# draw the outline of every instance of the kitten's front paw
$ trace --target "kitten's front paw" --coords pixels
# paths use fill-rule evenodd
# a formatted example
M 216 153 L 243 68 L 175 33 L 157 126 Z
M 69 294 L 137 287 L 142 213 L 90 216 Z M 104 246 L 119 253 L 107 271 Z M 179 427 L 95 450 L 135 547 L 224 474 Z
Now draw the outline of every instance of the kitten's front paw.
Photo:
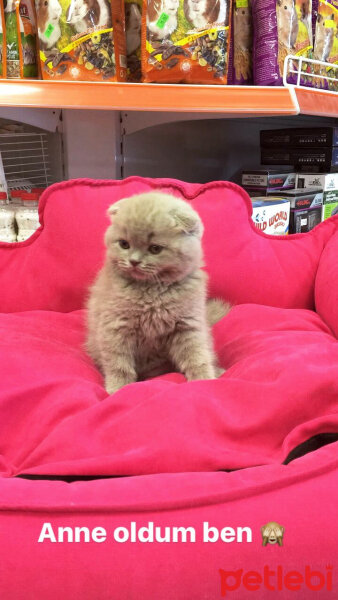
M 107 392 L 109 395 L 113 394 L 126 385 L 133 382 L 133 381 L 122 378 L 110 376 L 105 378 L 105 388 Z
M 193 380 L 204 380 L 213 379 L 216 377 L 215 370 L 212 366 L 205 365 L 201 365 L 201 366 L 191 369 L 187 370 L 185 374 L 188 381 Z
M 222 376 L 226 371 L 226 370 L 220 367 L 215 367 L 215 378 L 218 378 Z

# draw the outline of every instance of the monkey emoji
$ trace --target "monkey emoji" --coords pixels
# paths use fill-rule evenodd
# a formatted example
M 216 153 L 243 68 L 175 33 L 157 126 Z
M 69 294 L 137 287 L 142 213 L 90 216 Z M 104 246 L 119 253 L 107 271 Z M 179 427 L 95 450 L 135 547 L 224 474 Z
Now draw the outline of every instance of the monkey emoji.
M 279 547 L 283 545 L 283 541 L 284 529 L 281 525 L 276 522 L 270 522 L 261 527 L 261 531 L 263 540 L 263 546 L 267 546 L 267 543 L 274 545 L 274 544 L 278 543 Z

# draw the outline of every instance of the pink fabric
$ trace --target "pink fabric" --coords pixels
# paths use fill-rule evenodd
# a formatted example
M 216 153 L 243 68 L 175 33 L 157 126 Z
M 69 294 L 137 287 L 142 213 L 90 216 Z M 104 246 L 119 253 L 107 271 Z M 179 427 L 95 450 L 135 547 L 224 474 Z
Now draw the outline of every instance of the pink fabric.
M 9 600 L 59 600 L 60 596 L 65 600 L 81 599 L 90 600 L 117 598 L 121 600 L 197 600 L 222 598 L 219 569 L 234 571 L 242 569 L 244 574 L 251 570 L 263 574 L 264 565 L 275 573 L 269 580 L 275 591 L 262 586 L 255 594 L 247 591 L 243 585 L 224 596 L 228 600 L 247 600 L 251 597 L 268 600 L 274 597 L 286 600 L 317 598 L 328 600 L 335 598 L 338 583 L 336 531 L 338 495 L 338 442 L 319 450 L 285 466 L 277 465 L 251 468 L 230 473 L 202 473 L 166 474 L 72 483 L 0 479 L 0 528 L 1 534 L 0 589 L 2 598 Z M 115 543 L 112 537 L 116 527 L 129 527 L 133 520 L 140 528 L 152 522 L 158 527 L 195 527 L 196 543 Z M 60 527 L 105 527 L 107 534 L 105 543 L 36 543 L 45 522 L 51 523 L 55 531 Z M 325 589 L 315 592 L 302 585 L 300 591 L 277 590 L 276 567 L 281 566 L 284 574 L 297 570 L 304 576 L 306 564 L 313 571 L 319 571 L 326 576 L 332 566 L 332 592 Z M 245 526 L 252 528 L 252 543 L 202 543 L 203 521 L 217 528 Z M 262 546 L 260 528 L 270 520 L 275 520 L 285 528 L 283 546 Z M 318 585 L 319 579 L 314 576 L 312 583 Z
M 204 186 L 133 178 L 122 182 L 68 182 L 55 186 L 44 195 L 41 208 L 42 226 L 32 239 L 17 245 L 0 244 L 0 476 L 0 597 L 9 600 L 28 600 L 65 598 L 175 599 L 221 597 L 219 569 L 262 570 L 265 564 L 304 571 L 305 565 L 324 571 L 337 554 L 337 536 L 330 535 L 337 521 L 337 443 L 281 467 L 281 463 L 295 447 L 317 434 L 338 432 L 338 330 L 336 262 L 338 247 L 338 218 L 329 219 L 308 234 L 273 239 L 257 231 L 250 220 L 249 200 L 243 189 L 218 181 Z M 175 373 L 128 386 L 111 396 L 104 391 L 102 377 L 84 351 L 85 321 L 84 299 L 88 285 L 104 259 L 103 232 L 107 225 L 106 208 L 120 197 L 157 187 L 190 199 L 205 222 L 204 244 L 211 295 L 229 298 L 237 305 L 214 329 L 215 348 L 226 372 L 219 380 L 186 382 L 183 376 Z M 157 524 L 201 528 L 204 520 L 215 526 L 250 526 L 254 532 L 253 544 L 160 544 L 77 544 L 37 544 L 37 539 L 43 523 L 53 521 L 53 525 L 104 526 L 108 531 L 136 520 L 140 527 L 153 519 Z M 16 475 L 53 476 L 132 476 L 110 480 L 71 484 L 13 479 Z M 286 529 L 285 546 L 261 548 L 260 527 L 271 519 L 281 523 Z M 243 588 L 226 596 L 246 600 L 248 592 Z M 263 600 L 272 594 L 264 587 L 258 593 Z M 295 593 L 283 590 L 283 599 L 295 598 Z M 319 597 L 332 598 L 332 593 L 323 591 Z M 8 576 L 15 563 L 15 578 Z M 301 598 L 311 597 L 303 588 Z M 336 569 L 333 585 L 338 586 Z M 215 472 L 238 469 L 234 473 Z
M 0 243 L 0 266 L 1 312 L 11 312 L 40 309 L 67 312 L 82 308 L 88 287 L 102 263 L 104 254 L 103 233 L 108 224 L 107 207 L 120 198 L 155 188 L 175 194 L 189 200 L 200 214 L 205 225 L 204 245 L 207 269 L 210 275 L 210 294 L 227 298 L 236 303 L 252 302 L 283 307 L 313 308 L 315 276 L 322 251 L 327 241 L 338 227 L 338 216 L 331 219 L 308 234 L 273 238 L 256 230 L 250 217 L 251 203 L 245 191 L 233 184 L 225 182 L 215 182 L 203 185 L 189 184 L 173 180 L 152 180 L 133 177 L 122 181 L 101 181 L 83 180 L 66 182 L 52 186 L 43 196 L 40 207 L 41 227 L 31 239 L 16 245 Z
M 317 273 L 315 285 L 315 292 L 316 310 L 319 314 L 331 328 L 337 338 L 338 336 L 338 261 L 337 257 L 338 241 L 338 233 L 335 233 L 325 247 L 321 256 Z
M 338 431 L 338 342 L 329 329 L 314 312 L 303 309 L 285 309 L 250 304 L 237 306 L 214 328 L 216 348 L 222 365 L 228 370 L 219 380 L 186 382 L 182 375 L 173 374 L 127 386 L 108 398 L 100 374 L 82 349 L 84 337 L 84 310 L 66 314 L 43 311 L 1 315 L 0 320 L 2 375 L 0 385 L 0 433 L 3 475 L 33 474 L 134 475 L 169 472 L 206 471 L 243 468 L 262 464 L 281 463 L 295 446 L 318 433 Z

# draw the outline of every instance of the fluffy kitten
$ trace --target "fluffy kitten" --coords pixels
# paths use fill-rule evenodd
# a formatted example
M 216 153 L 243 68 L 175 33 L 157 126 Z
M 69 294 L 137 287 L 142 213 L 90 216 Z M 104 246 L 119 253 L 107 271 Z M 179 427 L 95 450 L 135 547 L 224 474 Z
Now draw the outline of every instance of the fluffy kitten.
M 172 370 L 180 370 L 189 380 L 213 378 L 220 374 L 215 362 L 209 326 L 225 315 L 230 308 L 219 301 L 213 301 L 206 310 L 206 273 L 201 270 L 202 258 L 201 240 L 203 228 L 200 218 L 188 203 L 170 195 L 156 192 L 151 192 L 123 199 L 111 206 L 108 211 L 112 222 L 105 235 L 107 250 L 105 263 L 90 291 L 88 306 L 88 331 L 87 350 L 104 373 L 106 389 L 110 394 L 129 383 Z

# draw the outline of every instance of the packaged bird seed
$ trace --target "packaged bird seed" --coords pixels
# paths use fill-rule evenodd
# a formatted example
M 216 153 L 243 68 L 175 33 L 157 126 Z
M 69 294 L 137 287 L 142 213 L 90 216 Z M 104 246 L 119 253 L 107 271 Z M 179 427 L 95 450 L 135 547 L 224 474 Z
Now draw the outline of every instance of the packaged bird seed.
M 142 68 L 144 81 L 151 82 L 174 83 L 218 84 L 227 84 L 227 78 L 231 15 L 231 0 L 144 0 L 142 22 Z
M 4 11 L 6 44 L 6 57 L 3 55 L 3 64 L 6 59 L 6 78 L 36 78 L 38 74 L 37 45 L 36 36 L 36 26 L 34 9 L 32 4 L 32 0 L 7 0 Z
M 124 26 L 124 13 L 122 0 L 66 0 L 36 0 L 36 6 L 41 66 L 42 75 L 44 79 L 90 81 L 126 81 L 126 60 Z
M 251 0 L 234 0 L 232 13 L 231 60 L 232 78 L 231 83 L 237 85 L 248 85 L 253 83 L 253 66 L 252 62 L 253 52 L 253 28 L 251 6 Z
M 252 11 L 254 31 L 254 84 L 259 85 L 282 85 L 284 64 L 287 55 L 302 56 L 306 58 L 311 58 L 313 46 L 312 21 L 312 0 L 252 0 Z M 287 80 L 291 83 L 296 83 L 297 76 L 291 74 Z M 305 84 L 311 83 L 311 79 L 305 75 L 300 81 Z
M 318 5 L 318 10 L 316 24 L 313 58 L 327 63 L 338 64 L 338 0 L 319 0 Z M 326 77 L 336 77 L 336 69 L 331 69 L 328 67 L 315 65 L 314 73 L 323 77 L 314 77 L 314 83 L 316 87 L 338 91 L 338 85 L 337 81 L 331 81 Z
M 128 73 L 127 77 L 128 81 L 135 82 L 140 82 L 142 78 L 141 67 L 141 32 L 142 10 L 142 0 L 125 0 L 125 21 L 126 43 L 127 65 L 127 69 Z
M 6 78 L 6 43 L 5 26 L 4 11 L 4 7 L 2 2 L 0 2 L 0 78 Z

